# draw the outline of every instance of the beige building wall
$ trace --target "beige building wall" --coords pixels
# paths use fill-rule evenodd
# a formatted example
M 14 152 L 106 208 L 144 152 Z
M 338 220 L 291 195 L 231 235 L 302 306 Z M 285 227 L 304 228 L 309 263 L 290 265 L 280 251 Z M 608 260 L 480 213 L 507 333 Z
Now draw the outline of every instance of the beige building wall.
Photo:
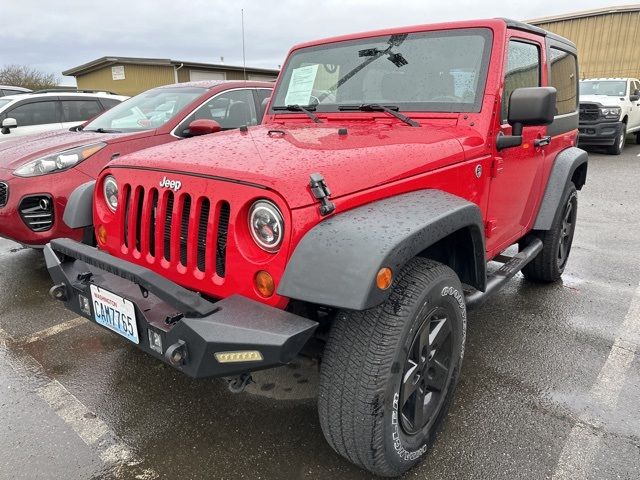
M 580 73 L 580 78 L 609 77 L 640 77 L 640 11 L 631 11 L 615 12 L 577 18 L 560 19 L 547 22 L 543 20 L 529 22 L 533 24 L 567 38 L 575 43 L 578 49 Z
M 225 73 L 226 80 L 244 80 L 244 74 L 242 71 L 232 70 L 215 70 L 217 71 Z M 178 69 L 178 81 L 182 83 L 190 81 L 190 73 L 191 69 L 186 67 Z M 247 78 L 252 73 L 247 70 Z M 273 79 L 277 78 L 274 74 Z
M 76 77 L 78 89 L 108 90 L 118 94 L 132 96 L 154 87 L 168 84 L 175 83 L 175 75 L 173 66 L 154 66 L 146 65 L 124 64 L 125 80 L 113 80 L 111 67 L 102 68 Z

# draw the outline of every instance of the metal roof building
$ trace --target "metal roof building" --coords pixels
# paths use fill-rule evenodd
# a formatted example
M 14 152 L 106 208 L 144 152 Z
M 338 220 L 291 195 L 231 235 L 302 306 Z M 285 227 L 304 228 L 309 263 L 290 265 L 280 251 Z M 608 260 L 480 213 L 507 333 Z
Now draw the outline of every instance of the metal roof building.
M 640 52 L 637 47 L 640 43 L 640 4 L 616 6 L 549 17 L 534 19 L 527 22 L 558 34 L 571 40 L 577 45 L 581 78 L 610 77 L 640 77 Z
M 182 82 L 205 80 L 238 80 L 271 81 L 277 78 L 278 70 L 249 67 L 245 69 L 241 66 L 234 66 L 222 64 L 213 64 L 165 59 L 122 57 L 103 57 L 62 72 L 63 76 L 75 76 L 78 89 L 99 90 L 111 91 L 118 94 L 132 96 L 154 87 Z

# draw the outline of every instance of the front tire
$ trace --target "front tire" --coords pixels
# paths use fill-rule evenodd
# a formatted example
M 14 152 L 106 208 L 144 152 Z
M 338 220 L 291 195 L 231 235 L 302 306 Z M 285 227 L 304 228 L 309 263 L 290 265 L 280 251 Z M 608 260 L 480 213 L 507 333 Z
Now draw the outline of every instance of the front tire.
M 462 287 L 455 273 L 448 267 L 430 260 L 417 258 L 410 261 L 395 279 L 390 296 L 383 305 L 366 311 L 343 311 L 339 313 L 331 330 L 324 354 L 320 378 L 318 405 L 321 426 L 328 443 L 341 455 L 360 467 L 380 476 L 398 476 L 417 464 L 433 441 L 451 403 L 462 361 L 466 334 L 466 310 Z
M 626 138 L 626 125 L 623 124 L 623 127 L 620 133 L 616 137 L 614 145 L 607 147 L 607 152 L 612 155 L 620 155 L 623 151 L 625 146 Z

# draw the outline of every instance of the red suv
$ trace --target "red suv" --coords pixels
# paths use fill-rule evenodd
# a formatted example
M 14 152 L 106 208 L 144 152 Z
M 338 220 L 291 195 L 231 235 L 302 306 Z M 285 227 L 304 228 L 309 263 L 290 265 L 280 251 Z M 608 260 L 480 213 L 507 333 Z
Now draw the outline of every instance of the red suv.
M 289 53 L 262 125 L 124 156 L 111 163 L 85 191 L 94 190 L 93 212 L 82 201 L 69 207 L 68 222 L 79 227 L 94 219 L 98 249 L 65 239 L 53 241 L 44 253 L 54 284 L 50 294 L 72 310 L 124 337 L 145 352 L 192 377 L 225 377 L 232 391 L 242 391 L 253 371 L 285 364 L 301 353 L 322 356 L 318 408 L 322 430 L 337 453 L 378 475 L 397 476 L 416 464 L 431 444 L 448 410 L 460 372 L 466 339 L 467 309 L 479 305 L 520 270 L 532 282 L 551 282 L 559 279 L 567 263 L 576 224 L 577 192 L 586 183 L 587 153 L 575 147 L 578 123 L 578 79 L 576 49 L 570 41 L 528 24 L 497 19 L 407 27 L 347 36 L 298 45 Z M 512 256 L 502 253 L 514 243 L 520 250 Z M 503 263 L 500 268 L 487 269 L 488 261 Z
M 264 113 L 265 101 L 271 94 L 273 84 L 265 82 L 211 81 L 185 83 L 160 87 L 144 92 L 100 115 L 80 128 L 25 137 L 0 143 L 0 236 L 33 247 L 41 247 L 53 238 L 68 237 L 78 240 L 91 241 L 92 230 L 68 228 L 62 220 L 69 195 L 78 186 L 95 178 L 108 162 L 122 155 L 149 147 L 198 135 L 258 124 Z

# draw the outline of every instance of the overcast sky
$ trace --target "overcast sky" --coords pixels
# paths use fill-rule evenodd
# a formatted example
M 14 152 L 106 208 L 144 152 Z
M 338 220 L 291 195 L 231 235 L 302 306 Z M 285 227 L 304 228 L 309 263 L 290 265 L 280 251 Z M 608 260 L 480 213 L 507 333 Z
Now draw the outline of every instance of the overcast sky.
M 0 0 L 0 64 L 27 64 L 58 75 L 64 84 L 74 84 L 74 79 L 60 76 L 62 71 L 103 56 L 125 56 L 161 58 L 218 63 L 223 55 L 226 64 L 238 65 L 242 64 L 241 21 L 240 8 L 244 8 L 247 65 L 276 69 L 283 62 L 289 48 L 295 43 L 330 36 L 389 27 L 462 19 L 506 17 L 522 20 L 588 9 L 607 7 L 612 2 L 601 0 L 557 0 L 550 2 L 519 0 L 492 2 L 461 0 L 428 1 L 378 0 L 240 0 L 236 1 L 208 0 L 102 0 L 98 2 L 83 0 Z

